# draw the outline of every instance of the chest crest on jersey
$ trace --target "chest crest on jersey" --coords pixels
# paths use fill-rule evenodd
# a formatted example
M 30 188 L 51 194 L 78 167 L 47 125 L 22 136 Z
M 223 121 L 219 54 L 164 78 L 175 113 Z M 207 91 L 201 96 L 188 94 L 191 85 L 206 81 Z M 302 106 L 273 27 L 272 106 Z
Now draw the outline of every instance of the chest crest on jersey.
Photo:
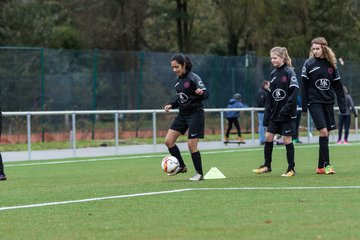
M 328 69 L 328 73 L 331 74 L 333 74 L 334 71 L 332 67 L 329 67 Z
M 277 89 L 272 93 L 272 97 L 273 97 L 275 101 L 279 101 L 283 100 L 286 96 L 286 92 L 282 89 Z
M 285 76 L 284 75 L 281 79 L 282 82 L 287 82 L 287 77 Z
M 190 83 L 189 82 L 185 82 L 183 86 L 185 87 L 183 88 L 189 88 L 190 87 Z
M 330 81 L 328 79 L 322 78 L 320 79 L 318 79 L 315 83 L 315 85 L 318 89 L 323 91 L 331 89 L 330 88 Z

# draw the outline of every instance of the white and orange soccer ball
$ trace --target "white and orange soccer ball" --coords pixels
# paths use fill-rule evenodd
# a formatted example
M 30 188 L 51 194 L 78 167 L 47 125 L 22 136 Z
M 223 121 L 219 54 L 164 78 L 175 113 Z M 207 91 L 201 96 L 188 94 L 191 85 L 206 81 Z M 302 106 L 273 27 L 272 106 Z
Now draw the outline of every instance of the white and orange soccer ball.
M 161 166 L 162 170 L 166 173 L 173 173 L 179 166 L 179 162 L 177 158 L 173 156 L 166 156 L 162 159 Z

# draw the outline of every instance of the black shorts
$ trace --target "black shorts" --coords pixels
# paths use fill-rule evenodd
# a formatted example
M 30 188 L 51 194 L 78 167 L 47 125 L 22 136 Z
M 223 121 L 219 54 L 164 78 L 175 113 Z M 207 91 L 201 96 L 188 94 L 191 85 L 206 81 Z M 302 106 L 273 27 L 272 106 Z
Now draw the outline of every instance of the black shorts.
M 205 119 L 204 112 L 205 111 L 201 111 L 199 112 L 198 112 L 187 115 L 178 114 L 177 116 L 172 123 L 170 127 L 170 129 L 177 131 L 179 131 L 183 136 L 188 129 L 188 139 L 204 138 Z
M 334 112 L 333 105 L 313 104 L 312 103 L 309 107 L 309 111 L 310 113 L 316 128 L 319 130 L 325 128 L 329 131 L 336 129 L 335 116 Z
M 274 134 L 279 134 L 283 136 L 292 136 L 294 132 L 295 123 L 292 121 L 280 122 L 270 121 L 267 130 L 267 132 Z

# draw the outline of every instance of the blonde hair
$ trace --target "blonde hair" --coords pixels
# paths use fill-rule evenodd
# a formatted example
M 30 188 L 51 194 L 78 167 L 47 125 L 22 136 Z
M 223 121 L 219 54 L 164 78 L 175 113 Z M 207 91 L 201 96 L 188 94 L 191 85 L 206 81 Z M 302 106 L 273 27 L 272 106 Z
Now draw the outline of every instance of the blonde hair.
M 275 46 L 277 47 L 273 47 L 270 51 L 270 54 L 273 53 L 284 59 L 284 63 L 285 63 L 291 67 L 292 67 L 292 62 L 287 50 L 285 47 Z
M 314 55 L 312 51 L 312 46 L 313 44 L 317 44 L 321 45 L 323 52 L 323 54 L 327 61 L 335 68 L 337 67 L 337 62 L 335 54 L 331 48 L 329 47 L 327 42 L 325 38 L 323 37 L 316 37 L 318 38 L 314 38 L 311 42 L 311 44 L 309 56 L 313 59 Z

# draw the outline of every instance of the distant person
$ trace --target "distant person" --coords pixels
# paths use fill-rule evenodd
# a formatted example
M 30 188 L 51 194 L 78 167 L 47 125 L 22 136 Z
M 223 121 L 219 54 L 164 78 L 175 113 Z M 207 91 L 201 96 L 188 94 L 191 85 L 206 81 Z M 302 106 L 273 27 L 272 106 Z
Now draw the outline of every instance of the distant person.
M 351 121 L 351 112 L 353 112 L 356 118 L 358 117 L 357 112 L 355 108 L 354 103 L 352 98 L 348 93 L 348 91 L 346 87 L 344 86 L 343 88 L 344 90 L 346 106 L 346 112 L 343 114 L 339 114 L 339 124 L 338 139 L 337 144 L 348 144 L 348 138 Z M 343 126 L 344 128 L 344 140 L 342 143 L 342 136 Z
M 6 175 L 5 175 L 3 162 L 1 152 L 0 154 L 0 181 L 3 181 L 7 179 Z M 0 109 L 0 142 L 1 140 L 2 124 L 2 113 Z
M 241 128 L 238 119 L 240 115 L 240 111 L 226 111 L 225 114 L 226 117 L 228 122 L 228 127 L 225 136 L 225 142 L 229 142 L 229 137 L 232 126 L 234 124 L 236 128 L 237 132 L 237 140 L 240 142 L 244 143 L 244 138 L 242 137 Z M 227 107 L 228 108 L 241 108 L 246 107 L 242 102 L 242 98 L 241 94 L 237 93 L 235 93 L 233 97 L 229 100 Z
M 171 59 L 171 66 L 173 71 L 177 76 L 175 84 L 175 88 L 177 93 L 177 100 L 167 104 L 164 109 L 167 113 L 171 109 L 179 108 L 179 112 L 170 127 L 165 138 L 165 143 L 168 148 L 170 154 L 179 160 L 180 165 L 175 172 L 169 175 L 173 176 L 180 173 L 186 173 L 187 169 L 179 149 L 176 144 L 176 141 L 180 135 L 184 135 L 187 130 L 188 132 L 188 138 L 187 143 L 196 173 L 196 174 L 188 180 L 193 181 L 198 181 L 203 180 L 203 172 L 201 156 L 197 146 L 198 146 L 199 139 L 204 139 L 205 117 L 203 106 L 203 101 L 209 97 L 209 94 L 200 77 L 192 71 L 192 63 L 190 58 L 181 54 L 176 54 Z
M 296 175 L 295 168 L 295 153 L 294 144 L 292 143 L 293 125 L 293 120 L 296 116 L 296 101 L 299 90 L 299 87 L 297 79 L 291 63 L 291 59 L 286 48 L 284 47 L 275 47 L 270 50 L 271 62 L 275 68 L 270 75 L 270 84 L 268 98 L 266 104 L 264 116 L 264 126 L 267 126 L 266 136 L 266 140 L 264 148 L 264 164 L 258 168 L 253 170 L 253 172 L 259 174 L 268 173 L 272 171 L 271 165 L 272 161 L 273 142 L 276 134 L 281 134 L 286 148 L 286 154 L 288 166 L 286 172 L 280 176 L 285 177 L 292 177 Z
M 336 129 L 335 115 L 334 113 L 335 95 L 336 95 L 340 111 L 344 115 L 346 112 L 345 95 L 343 90 L 343 86 L 340 77 L 337 66 L 335 54 L 329 46 L 325 38 L 321 37 L 317 37 L 312 40 L 310 50 L 309 59 L 306 60 L 302 69 L 302 90 L 302 110 L 305 114 L 308 109 L 315 125 L 319 133 L 319 152 L 318 165 L 316 171 L 317 174 L 334 174 L 336 173 L 334 169 L 330 164 L 329 145 L 329 137 L 330 131 Z
M 269 86 L 270 86 L 270 82 L 266 80 L 264 80 L 261 85 L 261 86 L 256 95 L 256 107 L 261 108 L 265 108 Z M 258 128 L 260 145 L 264 145 L 265 143 L 265 133 L 266 129 L 263 124 L 264 115 L 264 111 L 259 111 L 257 112 L 258 118 Z
M 302 142 L 299 138 L 299 130 L 301 119 L 302 112 L 301 107 L 302 107 L 301 102 L 301 97 L 302 96 L 298 95 L 297 100 L 297 108 L 301 108 L 298 110 L 297 111 L 296 118 L 294 120 L 294 133 L 292 137 L 293 144 L 294 143 L 302 143 Z

